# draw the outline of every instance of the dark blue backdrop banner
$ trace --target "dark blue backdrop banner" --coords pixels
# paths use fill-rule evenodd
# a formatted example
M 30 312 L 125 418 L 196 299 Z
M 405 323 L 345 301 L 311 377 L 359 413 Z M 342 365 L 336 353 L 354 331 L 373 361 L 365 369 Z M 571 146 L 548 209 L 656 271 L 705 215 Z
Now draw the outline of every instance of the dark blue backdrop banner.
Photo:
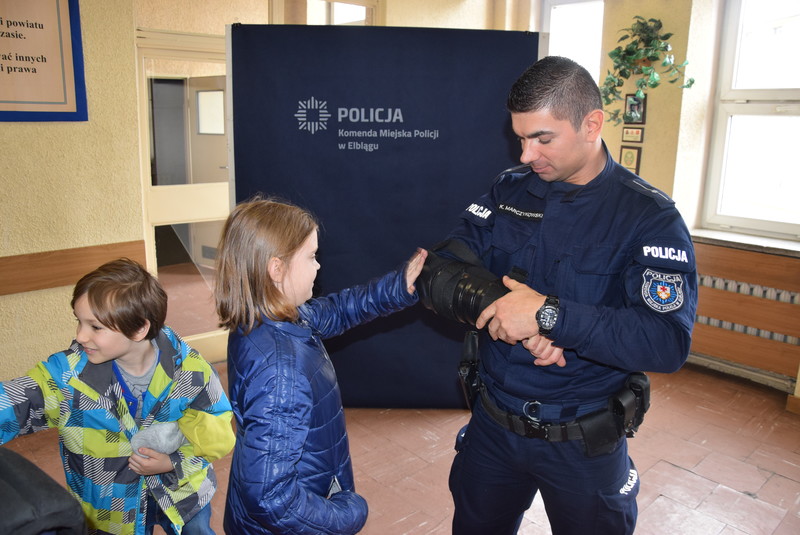
M 319 257 L 321 265 L 314 292 L 323 295 L 368 280 L 402 265 L 418 247 L 429 247 L 442 239 L 466 207 L 487 189 L 496 174 L 518 162 L 519 146 L 512 133 L 504 99 L 514 81 L 537 57 L 538 34 L 525 32 L 369 27 L 281 26 L 232 25 L 231 29 L 235 186 L 237 203 L 259 193 L 281 197 L 312 211 L 322 222 Z M 462 407 L 463 402 L 456 376 L 465 326 L 439 318 L 420 304 L 399 313 L 372 322 L 326 342 L 337 371 L 346 406 L 409 407 Z

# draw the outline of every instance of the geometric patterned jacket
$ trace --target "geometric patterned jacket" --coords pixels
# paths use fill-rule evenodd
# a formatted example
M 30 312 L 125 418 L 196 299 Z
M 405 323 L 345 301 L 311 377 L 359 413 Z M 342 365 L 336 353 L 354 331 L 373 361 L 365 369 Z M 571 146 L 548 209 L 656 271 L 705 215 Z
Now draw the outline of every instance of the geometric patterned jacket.
M 210 463 L 226 455 L 233 448 L 234 438 L 231 423 L 231 406 L 215 371 L 200 355 L 168 327 L 164 327 L 155 340 L 159 350 L 159 361 L 143 401 L 141 426 L 137 425 L 129 410 L 110 361 L 97 365 L 90 363 L 81 346 L 74 341 L 69 349 L 55 354 L 29 371 L 26 376 L 0 383 L 0 444 L 22 435 L 50 428 L 58 428 L 60 450 L 69 490 L 82 504 L 90 534 L 138 535 L 144 532 L 147 496 L 152 495 L 174 525 L 176 532 L 203 507 L 209 503 L 216 489 L 216 478 Z M 176 421 L 188 441 L 170 456 L 175 470 L 164 474 L 141 476 L 128 469 L 128 459 L 132 453 L 130 439 L 137 431 L 153 424 Z

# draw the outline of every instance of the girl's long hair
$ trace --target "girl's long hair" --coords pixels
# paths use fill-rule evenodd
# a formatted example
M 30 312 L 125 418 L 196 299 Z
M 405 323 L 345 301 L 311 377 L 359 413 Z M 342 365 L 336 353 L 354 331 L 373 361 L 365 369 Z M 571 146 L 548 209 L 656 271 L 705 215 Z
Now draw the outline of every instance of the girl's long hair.
M 261 323 L 264 316 L 276 321 L 295 321 L 298 317 L 298 308 L 290 303 L 271 279 L 267 269 L 271 258 L 278 258 L 288 264 L 292 256 L 302 245 L 311 233 L 318 231 L 318 223 L 308 211 L 281 200 L 257 197 L 237 205 L 226 220 L 218 248 L 216 260 L 216 280 L 214 294 L 221 327 L 231 330 L 241 328 L 246 335 Z

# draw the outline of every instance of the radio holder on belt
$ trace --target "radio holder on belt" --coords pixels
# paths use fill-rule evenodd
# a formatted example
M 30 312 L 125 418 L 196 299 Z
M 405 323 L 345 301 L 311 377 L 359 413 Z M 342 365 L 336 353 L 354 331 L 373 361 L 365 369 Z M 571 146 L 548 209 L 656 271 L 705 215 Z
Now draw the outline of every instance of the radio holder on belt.
M 480 380 L 478 370 L 479 361 L 478 358 L 478 331 L 471 330 L 466 332 L 462 350 L 462 359 L 459 364 L 458 369 L 458 374 L 462 390 L 468 409 L 472 410 L 476 399 L 480 390 Z

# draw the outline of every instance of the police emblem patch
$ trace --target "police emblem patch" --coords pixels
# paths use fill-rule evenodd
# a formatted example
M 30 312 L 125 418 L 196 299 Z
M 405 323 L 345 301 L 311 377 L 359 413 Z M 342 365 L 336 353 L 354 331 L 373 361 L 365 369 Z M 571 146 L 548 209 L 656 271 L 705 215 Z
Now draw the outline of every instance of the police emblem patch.
M 646 304 L 655 311 L 663 313 L 679 309 L 682 305 L 684 301 L 683 286 L 683 277 L 679 274 L 670 274 L 662 273 L 647 269 L 643 274 L 642 296 Z

